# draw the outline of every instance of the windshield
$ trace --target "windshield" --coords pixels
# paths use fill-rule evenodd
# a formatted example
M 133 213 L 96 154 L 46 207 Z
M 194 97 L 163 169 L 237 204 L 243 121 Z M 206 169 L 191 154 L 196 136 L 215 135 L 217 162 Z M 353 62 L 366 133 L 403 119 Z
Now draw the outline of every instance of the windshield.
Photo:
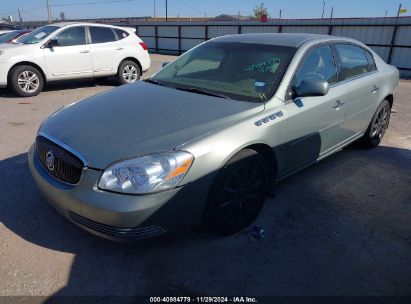
M 19 39 L 18 38 L 18 43 L 27 44 L 35 44 L 41 41 L 59 28 L 60 27 L 54 26 L 44 26 L 35 30 Z
M 258 44 L 225 42 L 208 42 L 186 53 L 154 75 L 151 79 L 163 85 L 193 91 L 204 91 L 239 100 L 259 102 L 264 102 L 273 96 L 295 51 L 295 48 L 282 46 Z
M 19 32 L 17 31 L 12 31 L 14 32 L 10 32 L 5 34 L 1 36 L 0 37 L 0 43 L 6 43 L 11 40 L 15 38 L 17 35 L 18 37 Z

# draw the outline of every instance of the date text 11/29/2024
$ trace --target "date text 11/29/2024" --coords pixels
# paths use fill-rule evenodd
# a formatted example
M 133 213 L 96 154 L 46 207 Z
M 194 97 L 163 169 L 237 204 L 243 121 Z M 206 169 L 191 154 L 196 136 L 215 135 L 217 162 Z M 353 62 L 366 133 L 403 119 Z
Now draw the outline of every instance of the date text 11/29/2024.
M 201 296 L 194 297 L 184 296 L 179 297 L 177 296 L 170 297 L 150 297 L 150 303 L 258 303 L 258 300 L 254 297 L 235 296 L 231 297 L 227 297 L 221 296 L 223 297 Z

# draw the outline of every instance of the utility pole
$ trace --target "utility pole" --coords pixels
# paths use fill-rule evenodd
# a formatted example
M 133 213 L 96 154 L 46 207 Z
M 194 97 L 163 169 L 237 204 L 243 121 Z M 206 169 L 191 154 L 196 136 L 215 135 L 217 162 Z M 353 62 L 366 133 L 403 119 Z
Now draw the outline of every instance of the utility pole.
M 323 4 L 322 9 L 322 17 L 321 17 L 323 20 L 324 16 L 325 2 L 326 1 L 322 1 Z
M 331 15 L 330 19 L 334 18 L 333 17 L 333 12 L 334 14 L 333 10 L 333 6 L 331 10 Z
M 395 20 L 396 24 L 401 11 L 402 4 L 399 4 L 399 7 L 397 12 L 396 21 Z
M 19 8 L 18 11 L 19 18 L 20 24 L 21 27 L 22 25 L 23 20 L 21 14 L 20 9 Z
M 48 20 L 49 25 L 51 22 L 51 9 L 49 4 L 49 0 L 46 0 L 47 6 Z
M 279 19 L 283 18 L 282 17 L 282 9 L 280 9 L 279 14 Z
M 153 16 L 155 22 L 156 20 L 156 0 L 153 0 L 153 6 L 154 4 L 153 11 L 154 9 Z
M 168 20 L 168 0 L 165 1 L 166 9 L 166 23 Z

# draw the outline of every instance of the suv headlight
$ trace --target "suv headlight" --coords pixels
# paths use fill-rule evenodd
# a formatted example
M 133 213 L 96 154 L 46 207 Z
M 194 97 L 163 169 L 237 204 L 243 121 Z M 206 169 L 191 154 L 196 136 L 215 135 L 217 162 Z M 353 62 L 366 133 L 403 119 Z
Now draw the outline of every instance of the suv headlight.
M 191 153 L 183 151 L 172 151 L 147 155 L 140 157 L 126 160 L 115 163 L 106 168 L 100 178 L 98 185 L 99 189 L 117 192 L 131 194 L 142 194 L 156 192 L 176 187 L 184 177 L 192 165 L 194 158 Z

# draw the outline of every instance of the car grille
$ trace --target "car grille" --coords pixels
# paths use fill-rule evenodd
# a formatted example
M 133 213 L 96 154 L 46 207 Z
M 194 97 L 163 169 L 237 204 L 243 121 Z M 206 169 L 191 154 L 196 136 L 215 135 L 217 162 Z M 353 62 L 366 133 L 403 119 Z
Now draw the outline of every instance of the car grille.
M 72 153 L 66 150 L 55 143 L 49 140 L 42 136 L 38 136 L 36 139 L 36 152 L 40 162 L 43 168 L 52 176 L 61 181 L 65 183 L 72 184 L 77 184 L 80 180 L 84 166 L 83 161 Z
M 128 240 L 138 240 L 158 236 L 167 232 L 163 227 L 157 226 L 152 226 L 128 228 L 120 228 L 107 225 L 99 223 L 79 215 L 69 210 L 69 217 L 75 222 L 81 225 L 98 232 L 120 239 Z

